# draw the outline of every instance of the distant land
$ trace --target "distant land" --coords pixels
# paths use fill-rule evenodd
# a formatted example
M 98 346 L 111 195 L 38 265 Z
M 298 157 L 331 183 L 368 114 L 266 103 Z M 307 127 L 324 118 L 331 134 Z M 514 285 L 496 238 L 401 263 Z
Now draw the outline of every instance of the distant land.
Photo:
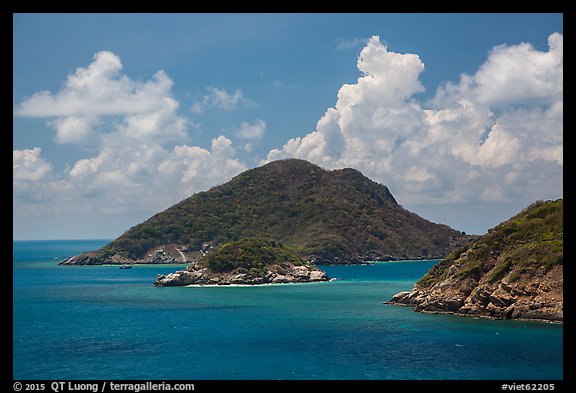
M 371 180 L 355 169 L 326 170 L 307 161 L 295 159 L 277 161 L 243 172 L 226 183 L 193 195 L 137 225 L 97 251 L 87 252 L 61 261 L 63 265 L 89 265 L 135 263 L 155 264 L 162 263 L 196 263 L 208 252 L 219 245 L 248 238 L 256 238 L 278 242 L 288 247 L 306 261 L 315 264 L 350 264 L 381 260 L 440 259 L 459 247 L 469 243 L 474 237 L 441 224 L 433 223 L 407 210 L 399 205 L 386 186 Z
M 529 206 L 515 216 L 493 228 L 469 246 L 458 249 L 434 267 L 416 283 L 411 291 L 398 293 L 387 303 L 413 307 L 416 311 L 436 313 L 449 313 L 468 316 L 501 319 L 518 319 L 563 322 L 563 199 L 552 201 L 539 201 Z

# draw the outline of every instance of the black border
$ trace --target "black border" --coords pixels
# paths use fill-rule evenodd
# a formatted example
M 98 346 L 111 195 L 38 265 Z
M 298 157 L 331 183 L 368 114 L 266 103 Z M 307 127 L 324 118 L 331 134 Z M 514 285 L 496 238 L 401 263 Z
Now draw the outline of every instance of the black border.
M 1 64 L 2 75 L 8 75 L 8 69 L 13 69 L 13 62 L 8 65 L 9 57 L 5 54 L 13 48 L 13 13 L 54 13 L 58 12 L 105 13 L 114 12 L 161 13 L 184 12 L 207 13 L 268 13 L 317 12 L 332 13 L 380 13 L 384 12 L 429 13 L 563 13 L 565 19 L 572 16 L 568 9 L 568 0 L 487 0 L 481 1 L 459 0 L 418 0 L 406 2 L 393 2 L 381 0 L 364 2 L 333 2 L 325 0 L 302 2 L 258 2 L 250 1 L 217 2 L 176 0 L 165 0 L 161 2 L 123 2 L 103 0 L 97 2 L 23 1 L 8 0 L 0 3 L 2 11 L 0 25 L 4 54 Z M 328 381 L 288 380 L 281 381 L 241 380 L 220 381 L 212 380 L 168 381 L 172 383 L 194 383 L 196 391 L 284 388 L 303 389 L 347 388 L 360 389 L 388 388 L 395 389 L 438 389 L 461 392 L 468 387 L 485 391 L 503 391 L 502 384 L 514 385 L 515 389 L 510 388 L 506 390 L 527 390 L 520 385 L 554 384 L 554 391 L 563 391 L 574 382 L 576 344 L 573 332 L 572 318 L 565 318 L 564 323 L 565 330 L 564 339 L 564 380 L 536 381 L 474 380 L 470 381 L 454 380 L 388 380 L 368 381 L 362 380 Z M 44 383 L 49 393 L 51 380 L 23 381 L 13 380 L 13 366 L 12 362 L 13 344 L 11 334 L 3 334 L 1 346 L 3 356 L 0 387 L 3 392 L 16 391 L 15 383 Z M 7 310 L 12 316 L 12 284 L 1 285 L 4 330 L 12 333 L 13 325 L 8 325 Z M 12 118 L 9 94 L 13 93 L 13 79 L 6 76 L 2 80 L 4 119 Z M 569 285 L 565 285 L 565 308 L 570 313 L 573 308 L 574 291 L 570 281 L 573 271 L 571 258 L 564 258 L 569 261 L 565 266 Z M 2 250 L 4 276 L 12 277 L 13 270 L 11 261 L 12 245 L 6 237 Z M 8 172 L 10 153 L 7 148 L 13 143 L 6 142 L 1 145 L 7 150 L 2 153 L 2 163 Z M 572 217 L 572 209 L 569 196 L 568 200 L 566 217 Z M 570 24 L 564 24 L 564 35 L 570 36 Z M 569 241 L 565 247 L 565 255 L 572 255 Z M 97 383 L 102 387 L 103 381 L 72 381 L 73 382 Z M 126 381 L 122 383 L 142 383 L 146 381 Z M 564 167 L 566 172 L 571 166 L 567 161 Z M 13 136 L 2 139 L 12 141 Z M 570 228 L 566 231 L 570 237 Z M 14 220 L 11 214 L 10 223 Z
M 11 12 L 18 13 L 34 12 L 43 13 L 76 12 L 90 13 L 111 12 L 161 13 L 182 12 L 211 13 L 301 13 L 305 12 L 340 13 L 373 13 L 388 12 L 429 13 L 446 12 L 453 13 L 465 12 L 488 13 L 498 12 L 511 13 L 531 13 L 535 12 L 552 13 L 563 13 L 567 7 L 568 0 L 485 0 L 481 1 L 467 0 L 426 0 L 394 1 L 378 0 L 360 2 L 356 1 L 332 1 L 326 0 L 294 1 L 256 1 L 252 0 L 236 1 L 207 1 L 165 0 L 161 2 L 144 1 L 140 2 L 102 0 L 95 2 L 66 2 L 61 0 L 45 1 L 20 1 L 12 0 L 10 6 Z

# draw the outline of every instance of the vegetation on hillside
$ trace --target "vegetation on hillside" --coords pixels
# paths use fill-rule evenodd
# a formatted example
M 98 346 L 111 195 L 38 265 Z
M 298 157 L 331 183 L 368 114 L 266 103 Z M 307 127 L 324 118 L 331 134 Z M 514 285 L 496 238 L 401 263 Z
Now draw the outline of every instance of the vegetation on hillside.
M 121 254 L 133 259 L 141 258 L 151 248 L 165 244 L 178 244 L 197 251 L 203 243 L 221 244 L 245 238 L 260 238 L 281 242 L 292 248 L 302 257 L 316 256 L 320 262 L 324 259 L 329 261 L 351 259 L 406 259 L 443 257 L 457 245 L 469 240 L 463 234 L 444 225 L 432 223 L 399 206 L 387 187 L 369 179 L 353 168 L 328 171 L 303 160 L 290 159 L 277 161 L 242 173 L 226 183 L 190 197 L 134 227 L 99 251 L 104 255 Z
M 552 201 L 539 201 L 532 204 L 515 216 L 493 228 L 468 247 L 463 247 L 454 251 L 440 263 L 436 265 L 423 277 L 417 283 L 417 287 L 428 288 L 441 281 L 450 275 L 456 278 L 465 279 L 470 277 L 478 280 L 488 271 L 490 281 L 498 280 L 513 270 L 510 281 L 515 281 L 522 275 L 528 274 L 542 268 L 548 271 L 554 266 L 563 264 L 563 199 Z
M 283 244 L 267 240 L 252 238 L 246 238 L 219 246 L 201 259 L 200 265 L 208 268 L 214 272 L 228 272 L 239 269 L 241 271 L 255 275 L 263 275 L 269 265 L 276 264 L 282 266 L 287 266 L 290 264 L 298 266 L 304 265 L 304 261 L 295 253 Z

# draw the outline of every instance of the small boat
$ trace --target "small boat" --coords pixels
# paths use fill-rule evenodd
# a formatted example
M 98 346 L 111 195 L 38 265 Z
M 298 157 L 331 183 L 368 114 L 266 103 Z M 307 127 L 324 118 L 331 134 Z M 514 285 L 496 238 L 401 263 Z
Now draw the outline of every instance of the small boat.
M 130 265 L 124 264 L 120 266 L 120 269 L 130 269 L 133 267 Z

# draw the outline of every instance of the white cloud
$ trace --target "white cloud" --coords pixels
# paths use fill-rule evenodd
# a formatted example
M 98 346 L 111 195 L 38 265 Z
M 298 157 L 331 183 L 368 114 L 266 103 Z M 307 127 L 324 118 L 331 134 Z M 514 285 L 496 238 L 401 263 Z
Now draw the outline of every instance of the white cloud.
M 418 55 L 391 52 L 376 36 L 369 40 L 360 53 L 357 64 L 360 75 L 355 83 L 345 84 L 339 89 L 335 106 L 327 109 L 311 133 L 286 141 L 283 147 L 268 152 L 267 160 L 291 157 L 307 159 L 328 168 L 353 167 L 389 187 L 399 201 L 406 206 L 465 203 L 525 201 L 561 196 L 563 155 L 563 35 L 555 33 L 549 37 L 549 49 L 541 52 L 528 43 L 495 47 L 473 75 L 464 74 L 457 83 L 448 83 L 438 88 L 433 99 L 423 105 L 414 96 L 424 90 L 419 78 L 425 67 Z M 210 147 L 188 146 L 188 129 L 194 126 L 190 119 L 179 115 L 179 105 L 172 93 L 173 81 L 161 70 L 148 80 L 136 81 L 125 75 L 119 57 L 110 52 L 98 52 L 89 66 L 76 69 L 57 92 L 38 92 L 14 107 L 14 116 L 46 117 L 59 144 L 92 144 L 93 155 L 78 160 L 60 173 L 44 158 L 39 147 L 13 151 L 14 211 L 24 215 L 39 212 L 110 212 L 159 211 L 192 194 L 228 180 L 248 167 L 237 155 L 237 149 L 229 138 L 221 135 L 213 139 Z M 239 89 L 231 93 L 221 88 L 211 87 L 203 98 L 195 104 L 200 112 L 208 108 L 230 110 L 253 104 Z M 248 153 L 266 135 L 266 122 L 259 120 L 243 123 L 231 131 Z
M 358 167 L 372 161 L 371 166 L 381 167 L 382 163 L 377 161 L 385 158 L 401 140 L 408 139 L 420 129 L 424 122 L 424 115 L 418 104 L 410 99 L 411 95 L 424 91 L 418 77 L 425 67 L 417 55 L 403 55 L 388 51 L 380 42 L 378 37 L 372 37 L 359 55 L 357 66 L 362 73 L 356 84 L 344 84 L 338 92 L 338 98 L 335 108 L 329 108 L 318 122 L 316 131 L 301 138 L 291 140 L 284 146 L 285 154 L 311 160 L 331 167 L 348 166 Z M 279 150 L 273 150 L 268 159 L 282 156 Z
M 172 196 L 173 202 L 187 197 L 196 192 L 207 189 L 217 184 L 222 183 L 241 172 L 247 169 L 246 165 L 236 158 L 236 151 L 229 139 L 221 135 L 213 139 L 211 145 L 211 151 L 197 146 L 179 145 L 174 147 L 172 151 L 164 155 L 157 165 L 158 169 L 157 177 L 161 183 L 161 187 L 170 187 L 174 192 Z
M 37 147 L 29 150 L 13 150 L 14 206 L 18 214 L 73 213 L 124 213 L 138 211 L 157 212 L 196 192 L 202 191 L 226 180 L 247 168 L 236 156 L 236 151 L 229 139 L 223 136 L 213 139 L 210 149 L 184 144 L 188 137 L 188 127 L 195 127 L 190 120 L 178 114 L 179 104 L 174 98 L 171 91 L 173 83 L 166 73 L 159 71 L 148 81 L 135 81 L 123 73 L 120 58 L 113 53 L 104 51 L 96 54 L 91 64 L 77 69 L 56 93 L 44 92 L 36 93 L 15 107 L 14 116 L 51 118 L 47 123 L 55 132 L 55 142 L 62 144 L 90 144 L 90 151 L 97 151 L 92 156 L 79 159 L 62 172 L 55 173 L 52 165 L 41 157 L 41 149 Z M 226 109 L 246 101 L 240 90 L 230 96 L 222 89 L 210 88 L 213 104 Z M 261 138 L 266 124 L 259 120 L 253 124 L 243 123 L 238 131 L 242 136 L 254 140 Z
M 144 211 L 157 212 L 195 193 L 224 182 L 247 168 L 245 164 L 236 158 L 236 151 L 227 137 L 220 136 L 212 140 L 211 149 L 205 149 L 197 146 L 177 145 L 172 148 L 167 148 L 157 145 L 142 144 L 119 147 L 102 147 L 98 154 L 93 157 L 78 160 L 69 170 L 57 176 L 51 176 L 52 167 L 40 157 L 40 148 L 14 152 L 14 187 L 21 192 L 15 196 L 15 204 L 21 213 L 30 198 L 23 193 L 35 192 L 54 213 L 86 212 L 123 213 L 134 211 Z
M 57 143 L 62 144 L 72 143 L 70 144 L 84 143 L 89 142 L 94 134 L 94 128 L 99 122 L 97 118 L 86 116 L 79 117 L 75 116 L 71 116 L 67 117 L 61 117 L 49 123 L 56 131 L 56 139 Z
M 264 136 L 266 129 L 266 124 L 263 120 L 259 119 L 252 123 L 246 122 L 241 123 L 241 125 L 235 129 L 234 133 L 236 137 L 244 141 L 245 141 L 243 148 L 247 153 L 252 153 L 253 149 Z
M 403 204 L 443 204 L 485 201 L 505 201 L 515 198 L 526 200 L 561 196 L 562 192 L 563 108 L 563 36 L 555 32 L 549 38 L 549 51 L 537 51 L 531 44 L 504 45 L 494 48 L 474 75 L 462 75 L 459 84 L 449 83 L 441 86 L 426 107 L 414 99 L 414 95 L 425 90 L 418 79 L 425 66 L 417 55 L 390 52 L 378 37 L 372 37 L 361 51 L 357 65 L 361 75 L 355 84 L 345 84 L 340 88 L 335 108 L 328 108 L 312 133 L 287 141 L 283 148 L 270 151 L 266 161 L 289 157 L 307 159 L 329 168 L 352 167 L 389 186 Z
M 214 106 L 222 109 L 229 110 L 237 108 L 240 103 L 246 102 L 246 99 L 243 94 L 242 90 L 238 89 L 232 94 L 230 94 L 224 89 L 213 87 L 209 87 L 208 89 L 211 95 L 211 100 Z
M 487 62 L 483 64 L 474 76 L 476 101 L 481 104 L 496 105 L 506 104 L 555 102 L 559 99 L 562 100 L 563 88 L 563 36 L 555 32 L 548 39 L 549 51 L 543 52 L 535 50 L 531 44 L 524 43 L 519 45 L 511 46 L 502 45 L 497 47 L 491 52 Z
M 246 140 L 260 140 L 264 135 L 266 128 L 266 123 L 262 120 L 259 119 L 252 123 L 243 122 L 237 130 L 235 134 L 238 138 Z
M 100 133 L 109 143 L 116 144 L 132 143 L 133 139 L 162 140 L 180 140 L 186 137 L 188 120 L 177 115 L 178 105 L 171 92 L 173 82 L 164 71 L 157 71 L 149 81 L 134 81 L 122 72 L 123 67 L 119 57 L 109 51 L 102 51 L 95 54 L 92 63 L 87 67 L 81 67 L 68 77 L 61 90 L 56 93 L 44 92 L 36 93 L 15 108 L 14 115 L 25 117 L 41 117 L 56 118 L 48 123 L 56 132 L 56 142 L 61 143 L 86 143 Z M 106 123 L 105 118 L 114 119 Z
M 168 96 L 173 84 L 172 80 L 168 77 L 164 71 L 158 71 L 150 81 L 145 82 L 133 81 L 121 72 L 123 67 L 118 56 L 108 51 L 102 51 L 95 54 L 92 63 L 86 68 L 81 67 L 68 77 L 61 90 L 55 94 L 45 91 L 36 93 L 15 108 L 14 115 L 28 117 L 59 117 L 97 115 L 113 115 L 149 112 L 164 106 L 164 98 Z
M 449 106 L 462 97 L 466 97 L 477 104 L 493 107 L 524 104 L 551 104 L 562 100 L 563 92 L 563 34 L 553 33 L 548 38 L 549 50 L 545 52 L 536 50 L 529 42 L 511 46 L 501 45 L 494 48 L 490 53 L 486 62 L 482 64 L 474 75 L 463 74 L 458 85 L 449 83 L 439 88 L 432 102 L 434 106 Z
M 41 147 L 35 147 L 31 149 L 17 150 L 13 150 L 13 177 L 14 181 L 38 181 L 46 178 L 52 171 L 52 166 L 40 156 L 41 152 Z
M 122 118 L 112 133 L 106 134 L 103 138 L 108 145 L 117 145 L 121 146 L 130 143 L 154 143 L 163 144 L 169 141 L 178 141 L 186 139 L 189 120 L 176 114 L 179 106 L 176 100 L 171 97 L 166 96 L 156 110 L 139 113 L 128 114 Z
M 42 150 L 39 146 L 31 149 L 13 150 L 13 210 L 14 214 L 21 212 L 28 214 L 32 212 L 43 211 L 47 210 L 43 203 L 46 199 L 50 197 L 50 187 L 45 186 L 49 184 L 54 184 L 53 173 L 53 166 L 41 156 Z
M 241 106 L 251 106 L 255 104 L 253 101 L 245 97 L 243 92 L 241 89 L 237 89 L 234 93 L 228 93 L 225 88 L 211 87 L 207 87 L 208 94 L 204 95 L 202 99 L 193 103 L 190 110 L 195 113 L 203 113 L 207 108 L 212 107 L 229 111 L 239 108 Z
M 336 41 L 336 50 L 343 50 L 352 49 L 364 46 L 369 40 L 369 38 L 357 38 L 349 39 L 337 38 Z

